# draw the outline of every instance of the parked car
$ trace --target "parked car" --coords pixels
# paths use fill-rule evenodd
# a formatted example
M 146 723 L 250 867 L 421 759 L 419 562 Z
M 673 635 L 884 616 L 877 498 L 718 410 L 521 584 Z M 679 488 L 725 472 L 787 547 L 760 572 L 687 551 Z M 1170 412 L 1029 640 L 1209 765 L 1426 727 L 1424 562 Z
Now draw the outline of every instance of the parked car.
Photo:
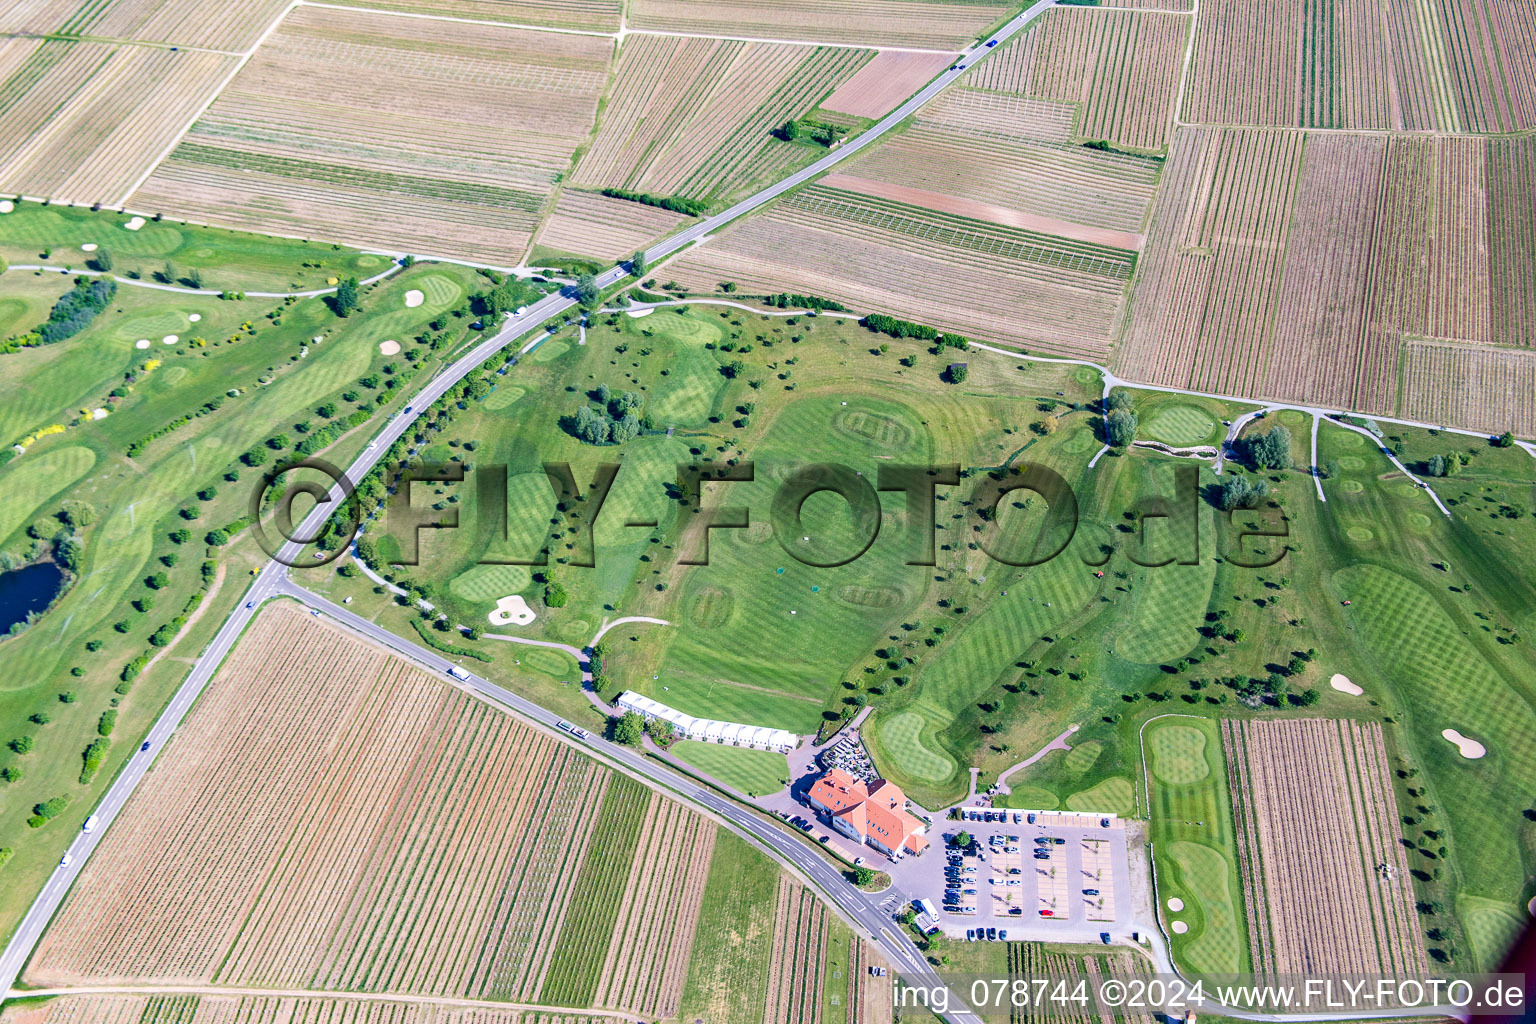
M 1100 895 L 1100 891 L 1096 889 L 1083 889 L 1083 895 L 1096 896 Z
M 1039 912 L 1040 916 L 1045 917 L 1050 917 L 1054 916 L 1052 910 L 1048 909 L 1041 909 Z
M 1027 820 L 1029 824 L 1034 824 L 1036 821 L 1036 814 L 1032 812 L 1027 815 Z
M 989 941 L 995 941 L 997 938 L 997 929 L 994 927 L 988 927 L 986 931 L 987 937 Z
M 1100 823 L 1101 827 L 1108 828 L 1110 824 L 1110 819 L 1106 817 L 1101 819 Z
M 966 931 L 966 939 L 968 942 L 975 941 L 975 929 L 969 929 L 969 927 Z

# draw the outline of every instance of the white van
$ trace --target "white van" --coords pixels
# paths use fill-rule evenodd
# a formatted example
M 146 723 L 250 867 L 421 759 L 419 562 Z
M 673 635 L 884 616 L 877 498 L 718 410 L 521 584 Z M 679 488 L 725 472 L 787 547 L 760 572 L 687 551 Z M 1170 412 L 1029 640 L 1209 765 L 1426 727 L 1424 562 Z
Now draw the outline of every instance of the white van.
M 98 816 L 93 814 L 85 820 L 82 828 L 82 832 L 87 834 L 91 833 L 98 822 Z

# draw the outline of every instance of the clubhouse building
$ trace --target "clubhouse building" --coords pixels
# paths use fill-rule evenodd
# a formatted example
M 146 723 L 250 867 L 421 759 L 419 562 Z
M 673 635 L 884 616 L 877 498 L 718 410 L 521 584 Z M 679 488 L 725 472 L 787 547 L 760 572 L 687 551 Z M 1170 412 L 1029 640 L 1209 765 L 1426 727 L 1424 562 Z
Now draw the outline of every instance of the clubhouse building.
M 833 768 L 820 777 L 808 790 L 807 799 L 811 807 L 825 817 L 834 829 L 857 842 L 871 846 L 894 860 L 920 854 L 929 846 L 924 823 L 906 810 L 907 799 L 901 788 L 882 778 L 867 784 L 839 768 Z
M 616 706 L 623 711 L 633 711 L 649 721 L 660 719 L 671 723 L 678 738 L 787 753 L 799 744 L 799 736 L 784 730 L 744 724 L 696 718 L 633 691 L 624 691 L 617 699 Z

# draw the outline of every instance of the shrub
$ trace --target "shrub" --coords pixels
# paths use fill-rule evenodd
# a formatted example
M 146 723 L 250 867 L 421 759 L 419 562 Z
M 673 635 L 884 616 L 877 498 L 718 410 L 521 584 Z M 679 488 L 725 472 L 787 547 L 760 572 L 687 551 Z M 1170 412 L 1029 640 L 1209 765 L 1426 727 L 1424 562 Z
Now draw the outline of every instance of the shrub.
M 24 735 L 13 739 L 8 744 L 9 748 L 14 752 L 18 754 L 25 754 L 31 751 L 35 745 L 35 741 L 33 737 L 29 735 Z
M 97 730 L 99 735 L 103 737 L 109 737 L 115 728 L 118 716 L 118 710 L 114 709 L 109 709 L 102 714 L 98 722 Z
M 71 337 L 83 330 L 105 309 L 115 295 L 117 288 L 115 280 L 103 278 L 89 281 L 81 279 L 72 290 L 60 298 L 51 310 L 48 321 L 36 329 L 39 344 L 51 344 Z
M 98 737 L 89 744 L 82 753 L 83 767 L 79 778 L 80 784 L 88 784 L 100 768 L 110 746 L 110 741 L 104 737 Z

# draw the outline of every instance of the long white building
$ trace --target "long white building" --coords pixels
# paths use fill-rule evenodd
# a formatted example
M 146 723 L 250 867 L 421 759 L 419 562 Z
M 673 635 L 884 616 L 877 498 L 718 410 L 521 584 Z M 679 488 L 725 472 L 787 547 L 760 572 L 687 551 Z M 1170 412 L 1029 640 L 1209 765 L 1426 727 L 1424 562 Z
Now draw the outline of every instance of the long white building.
M 616 702 L 621 710 L 637 712 L 648 721 L 658 718 L 670 722 L 679 737 L 699 741 L 783 752 L 787 753 L 798 745 L 799 739 L 796 735 L 784 730 L 744 724 L 696 718 L 646 696 L 630 691 L 623 691 Z

